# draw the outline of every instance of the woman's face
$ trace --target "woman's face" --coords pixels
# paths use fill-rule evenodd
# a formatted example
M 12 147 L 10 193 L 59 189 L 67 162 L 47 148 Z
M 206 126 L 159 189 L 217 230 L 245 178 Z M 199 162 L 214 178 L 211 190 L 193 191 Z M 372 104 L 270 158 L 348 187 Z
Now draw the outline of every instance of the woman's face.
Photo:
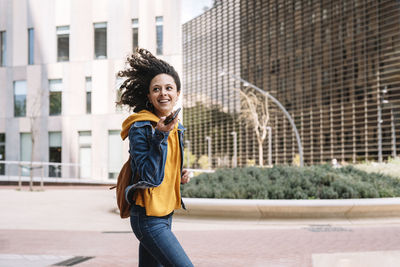
M 154 112 L 158 117 L 167 116 L 171 113 L 178 99 L 180 93 L 177 89 L 176 84 L 172 76 L 165 74 L 160 74 L 151 79 L 148 97 L 149 101 L 154 107 Z

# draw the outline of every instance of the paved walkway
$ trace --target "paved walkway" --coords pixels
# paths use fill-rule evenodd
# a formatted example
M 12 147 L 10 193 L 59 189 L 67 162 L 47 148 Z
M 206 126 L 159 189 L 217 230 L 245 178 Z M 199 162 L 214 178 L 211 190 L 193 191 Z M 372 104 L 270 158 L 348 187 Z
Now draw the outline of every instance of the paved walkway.
M 204 219 L 181 217 L 175 217 L 173 229 L 195 266 L 249 266 L 318 267 L 400 267 L 400 220 L 395 218 L 368 220 L 263 220 Z M 75 266 L 137 266 L 137 253 L 138 243 L 131 232 L 128 219 L 122 220 L 114 213 L 115 205 L 114 192 L 104 187 L 89 188 L 73 187 L 48 188 L 43 192 L 17 191 L 10 187 L 0 187 L 0 266 L 14 267 L 19 266 L 47 266 L 69 260 L 71 264 L 76 260 Z

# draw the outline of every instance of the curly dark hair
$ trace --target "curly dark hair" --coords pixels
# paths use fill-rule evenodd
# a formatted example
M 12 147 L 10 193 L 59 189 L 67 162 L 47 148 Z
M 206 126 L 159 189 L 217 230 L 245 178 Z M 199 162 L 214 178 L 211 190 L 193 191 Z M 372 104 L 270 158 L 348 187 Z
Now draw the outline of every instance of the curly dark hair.
M 147 96 L 149 92 L 150 83 L 153 78 L 159 74 L 167 74 L 173 77 L 177 87 L 177 91 L 180 91 L 181 87 L 180 79 L 178 74 L 173 67 L 166 62 L 153 56 L 148 50 L 141 48 L 137 48 L 135 52 L 127 58 L 127 62 L 129 65 L 126 69 L 118 72 L 118 77 L 126 78 L 119 88 L 120 98 L 117 102 L 118 105 L 128 105 L 135 113 L 145 109 L 153 112 L 153 107 L 148 104 L 148 98 Z

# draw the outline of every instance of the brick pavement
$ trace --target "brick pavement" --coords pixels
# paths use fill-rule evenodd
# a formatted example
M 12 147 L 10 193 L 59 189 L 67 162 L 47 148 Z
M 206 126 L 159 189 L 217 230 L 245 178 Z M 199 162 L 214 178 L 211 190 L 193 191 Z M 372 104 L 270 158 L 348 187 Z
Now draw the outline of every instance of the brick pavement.
M 380 267 L 400 267 L 400 223 L 396 221 L 367 221 L 363 220 L 351 222 L 335 221 L 254 221 L 175 218 L 173 230 L 196 266 L 229 266 L 332 267 L 375 267 L 378 261 Z M 45 266 L 49 263 L 35 261 L 34 259 L 55 257 L 53 262 L 73 256 L 90 256 L 94 258 L 73 266 L 136 266 L 138 242 L 130 232 L 128 220 L 120 220 L 112 210 L 114 205 L 113 192 L 102 189 L 72 188 L 48 189 L 44 192 L 20 192 L 6 188 L 0 188 L 0 267 L 35 266 Z M 23 263 L 17 260 L 12 264 L 6 260 L 18 256 L 27 260 Z
M 372 226 L 317 226 L 313 225 L 300 228 L 285 228 L 234 230 L 212 230 L 174 231 L 191 258 L 195 266 L 264 266 L 305 267 L 312 266 L 312 255 L 330 253 L 358 252 L 358 253 L 382 251 L 400 251 L 400 226 L 386 226 L 382 227 Z M 136 266 L 138 242 L 130 232 L 107 233 L 95 231 L 56 231 L 34 230 L 0 230 L 0 254 L 32 255 L 49 255 L 62 256 L 66 255 L 83 256 L 93 256 L 94 258 L 75 266 Z M 380 267 L 395 267 L 400 265 L 380 265 Z M 400 264 L 400 258 L 396 263 Z

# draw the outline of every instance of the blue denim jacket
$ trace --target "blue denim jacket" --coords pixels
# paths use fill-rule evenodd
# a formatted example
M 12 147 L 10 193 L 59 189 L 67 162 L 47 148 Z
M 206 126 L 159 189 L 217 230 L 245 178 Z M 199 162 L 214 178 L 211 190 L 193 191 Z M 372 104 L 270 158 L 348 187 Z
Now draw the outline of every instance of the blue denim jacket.
M 137 121 L 130 126 L 129 133 L 129 150 L 131 162 L 132 175 L 130 185 L 125 190 L 125 198 L 128 203 L 132 205 L 133 195 L 134 191 L 139 188 L 148 188 L 160 186 L 164 178 L 164 172 L 167 155 L 168 142 L 167 144 L 169 132 L 164 132 L 154 129 L 150 121 Z M 182 174 L 183 158 L 184 154 L 183 145 L 183 133 L 185 129 L 179 122 L 178 127 L 178 133 L 181 152 L 181 172 Z M 139 177 L 138 181 L 134 183 L 135 174 Z M 182 205 L 184 207 L 183 202 Z

